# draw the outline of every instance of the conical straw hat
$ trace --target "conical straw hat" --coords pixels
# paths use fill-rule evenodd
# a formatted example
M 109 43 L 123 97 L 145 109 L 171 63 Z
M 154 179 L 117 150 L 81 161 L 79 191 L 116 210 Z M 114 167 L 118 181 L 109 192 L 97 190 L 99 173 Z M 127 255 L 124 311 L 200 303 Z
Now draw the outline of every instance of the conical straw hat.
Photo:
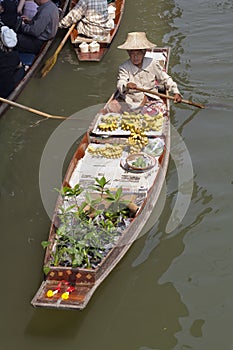
M 125 43 L 117 47 L 120 49 L 133 50 L 144 49 L 148 49 L 156 47 L 157 45 L 152 43 L 147 39 L 146 34 L 145 32 L 131 32 L 130 34 L 129 32 L 126 40 Z

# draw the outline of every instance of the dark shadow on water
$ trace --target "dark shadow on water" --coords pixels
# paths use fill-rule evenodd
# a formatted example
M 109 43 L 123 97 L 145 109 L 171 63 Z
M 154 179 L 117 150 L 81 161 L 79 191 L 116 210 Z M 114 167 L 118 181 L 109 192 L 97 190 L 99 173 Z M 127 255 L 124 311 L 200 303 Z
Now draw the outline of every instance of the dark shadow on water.
M 26 327 L 25 332 L 24 331 L 26 337 L 59 338 L 63 339 L 68 338 L 70 339 L 76 337 L 79 329 L 85 318 L 89 310 L 80 311 L 74 310 L 69 310 L 65 311 L 37 308 L 39 309 L 35 309 L 34 313 Z

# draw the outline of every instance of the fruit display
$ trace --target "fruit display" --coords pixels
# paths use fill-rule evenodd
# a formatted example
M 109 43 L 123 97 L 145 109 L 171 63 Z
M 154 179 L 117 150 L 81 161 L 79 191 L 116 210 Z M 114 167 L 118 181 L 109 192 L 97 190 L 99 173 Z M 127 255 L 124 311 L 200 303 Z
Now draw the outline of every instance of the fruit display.
M 101 121 L 98 125 L 98 129 L 102 131 L 113 131 L 117 129 L 118 129 L 119 117 L 120 116 L 116 116 L 109 114 L 111 115 L 105 115 L 101 117 Z
M 120 125 L 122 130 L 131 131 L 131 128 L 136 128 L 134 127 L 140 128 L 140 127 L 144 129 L 144 131 L 148 132 L 149 131 L 158 131 L 162 129 L 163 119 L 163 115 L 161 112 L 154 116 L 150 116 L 149 114 L 130 114 L 126 112 L 122 115 L 121 123 Z
M 124 146 L 125 145 L 119 144 L 108 144 L 108 143 L 101 147 L 96 147 L 92 145 L 92 144 L 88 146 L 87 151 L 88 149 L 88 152 L 97 157 L 113 158 L 121 158 Z
M 128 144 L 130 148 L 129 153 L 137 153 L 141 151 L 143 147 L 145 147 L 148 143 L 148 138 L 145 133 L 143 129 L 135 127 L 136 128 L 132 128 L 131 131 L 130 135 L 127 140 L 127 144 Z
M 164 120 L 163 113 L 159 112 L 155 115 L 150 115 L 146 113 L 145 114 L 139 113 L 131 113 L 125 112 L 122 114 L 113 114 L 115 113 L 105 115 L 101 115 L 97 122 L 96 126 L 92 132 L 102 134 L 110 132 L 115 135 L 128 135 L 132 131 L 136 129 L 143 129 L 148 135 L 152 135 L 157 134 L 162 130 Z
M 125 112 L 122 114 L 111 113 L 99 116 L 93 133 L 98 132 L 103 135 L 107 134 L 108 136 L 115 135 L 127 136 L 123 144 L 109 143 L 101 146 L 94 146 L 94 144 L 89 145 L 88 152 L 97 157 L 114 158 L 118 158 L 122 157 L 123 150 L 125 150 L 130 154 L 140 153 L 144 150 L 153 154 L 154 150 L 154 141 L 150 146 L 148 136 L 154 136 L 154 132 L 162 129 L 164 118 L 162 112 L 159 112 L 155 115 L 136 113 L 131 113 Z M 153 150 L 150 150 L 152 146 Z M 163 148 L 161 147 L 161 153 Z M 148 144 L 148 151 L 147 147 Z
M 161 112 L 155 116 L 151 116 L 147 114 L 144 114 L 142 122 L 142 126 L 144 127 L 145 131 L 150 131 L 150 130 L 154 131 L 158 131 L 162 129 L 163 121 L 163 115 Z
M 122 115 L 120 126 L 121 129 L 127 131 L 131 131 L 135 129 L 136 128 L 140 128 L 141 126 L 141 114 L 129 114 L 128 112 L 124 112 Z

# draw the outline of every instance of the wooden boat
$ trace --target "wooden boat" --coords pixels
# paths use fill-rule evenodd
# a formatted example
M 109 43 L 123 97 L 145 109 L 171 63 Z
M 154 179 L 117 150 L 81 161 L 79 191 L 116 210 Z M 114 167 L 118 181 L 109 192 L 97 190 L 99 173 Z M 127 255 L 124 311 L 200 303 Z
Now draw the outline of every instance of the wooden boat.
M 75 202 L 64 201 L 64 192 L 60 192 L 52 221 L 47 248 L 44 261 L 44 266 L 46 270 L 45 279 L 31 302 L 34 307 L 45 307 L 61 309 L 84 309 L 96 289 L 100 285 L 126 253 L 137 238 L 150 216 L 159 196 L 165 178 L 169 160 L 170 140 L 169 100 L 165 99 L 165 112 L 162 117 L 161 127 L 147 133 L 148 144 L 144 148 L 142 154 L 129 154 L 129 138 L 133 133 L 123 129 L 122 122 L 124 114 L 120 115 L 122 125 L 111 131 L 104 131 L 100 125 L 103 115 L 99 113 L 83 137 L 71 161 L 64 179 L 62 188 L 72 192 L 75 188 Z M 84 257 L 90 262 L 81 267 L 75 266 L 68 266 L 70 262 L 68 258 L 63 256 L 63 264 L 54 261 L 58 258 L 58 246 L 67 248 L 67 238 L 64 230 L 68 230 L 69 240 L 71 235 L 80 249 L 80 242 L 85 249 L 93 247 L 92 243 L 87 247 L 80 235 L 85 235 L 85 230 L 90 235 L 88 239 L 93 239 L 95 228 L 93 224 L 92 207 L 91 201 L 95 201 L 97 207 L 100 187 L 96 192 L 95 181 L 101 177 L 108 181 L 109 190 L 116 194 L 121 189 L 129 214 L 124 225 L 115 229 L 120 231 L 109 247 L 108 240 L 106 246 L 106 254 L 96 263 L 91 262 L 90 253 Z M 71 223 L 74 217 L 65 215 L 66 209 L 69 213 L 75 208 L 83 213 L 88 212 L 88 224 L 79 219 L 79 224 L 86 224 L 78 228 L 78 239 Z M 162 63 L 166 71 L 168 66 L 169 48 L 156 48 L 148 54 Z M 124 153 L 115 155 L 115 158 L 104 158 L 103 153 L 109 148 L 122 147 Z M 149 158 L 149 162 L 141 165 L 132 160 L 139 159 L 141 155 Z M 109 209 L 105 194 L 102 198 L 105 207 L 100 208 L 99 215 Z M 88 194 L 89 201 L 83 205 L 83 199 Z M 79 195 L 79 185 L 86 189 Z M 104 217 L 103 226 L 107 222 L 109 215 Z M 155 146 L 162 142 L 159 151 Z M 110 115 L 104 115 L 110 118 L 114 117 L 114 112 Z M 77 224 L 77 215 L 74 223 Z
M 21 60 L 24 66 L 27 66 L 28 69 L 24 77 L 7 98 L 7 99 L 11 101 L 15 101 L 24 88 L 31 78 L 34 75 L 45 56 L 53 41 L 53 39 L 52 39 L 48 41 L 47 41 L 42 48 L 39 54 L 36 57 L 34 54 L 22 53 L 20 55 Z M 64 15 L 68 7 L 69 3 L 70 0 L 61 0 L 61 6 L 60 17 L 61 19 Z M 6 103 L 0 103 L 0 118 L 4 113 L 9 107 L 10 106 Z
M 96 62 L 100 61 L 109 49 L 112 42 L 118 30 L 123 14 L 125 4 L 125 0 L 116 0 L 108 6 L 114 6 L 116 10 L 115 12 L 114 27 L 110 32 L 107 38 L 91 39 L 82 37 L 78 35 L 77 29 L 74 29 L 71 34 L 71 42 L 73 46 L 79 61 L 96 61 Z M 81 52 L 80 48 L 80 44 L 85 43 L 91 44 L 95 39 L 99 43 L 100 47 L 98 52 Z M 70 10 L 77 4 L 77 0 L 73 0 L 71 3 Z

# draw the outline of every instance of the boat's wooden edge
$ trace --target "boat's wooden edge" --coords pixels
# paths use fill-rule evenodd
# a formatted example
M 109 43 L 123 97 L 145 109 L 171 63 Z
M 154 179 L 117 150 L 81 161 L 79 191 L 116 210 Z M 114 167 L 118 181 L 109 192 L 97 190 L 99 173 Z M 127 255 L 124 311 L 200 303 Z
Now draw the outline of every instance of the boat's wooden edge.
M 84 295 L 88 295 L 88 290 L 90 290 L 91 286 L 84 286 L 80 287 L 80 293 L 77 289 L 76 292 L 75 299 L 75 303 L 72 297 L 68 300 L 63 300 L 61 297 L 61 293 L 51 299 L 47 297 L 46 298 L 46 293 L 49 289 L 53 287 L 53 283 L 51 281 L 49 284 L 47 280 L 46 280 L 42 282 L 42 283 L 36 294 L 33 298 L 31 302 L 32 306 L 37 307 L 53 308 L 58 309 L 77 309 L 81 310 L 84 309 L 88 302 L 91 296 L 88 299 L 84 298 L 82 289 L 86 289 L 86 294 Z M 65 291 L 64 289 L 63 292 Z

